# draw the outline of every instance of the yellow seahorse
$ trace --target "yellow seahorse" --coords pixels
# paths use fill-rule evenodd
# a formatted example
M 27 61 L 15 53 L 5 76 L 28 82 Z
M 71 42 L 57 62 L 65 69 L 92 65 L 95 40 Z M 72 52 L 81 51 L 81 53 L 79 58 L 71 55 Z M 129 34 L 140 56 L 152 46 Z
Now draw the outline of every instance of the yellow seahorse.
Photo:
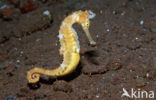
M 27 78 L 30 84 L 31 83 L 35 83 L 39 81 L 40 75 L 41 74 L 49 76 L 56 76 L 54 77 L 63 76 L 69 74 L 74 70 L 75 70 L 80 60 L 80 56 L 79 51 L 80 53 L 80 47 L 78 39 L 78 36 L 76 32 L 72 27 L 73 24 L 75 23 L 79 23 L 81 25 L 87 36 L 91 45 L 96 45 L 96 43 L 92 38 L 89 32 L 89 29 L 90 23 L 89 19 L 91 19 L 97 15 L 90 10 L 83 11 L 79 10 L 66 17 L 62 23 L 60 27 L 59 33 L 58 37 L 61 44 L 60 51 L 60 55 L 63 55 L 63 61 L 61 65 L 60 63 L 60 66 L 54 69 L 48 69 L 36 67 L 28 71 Z

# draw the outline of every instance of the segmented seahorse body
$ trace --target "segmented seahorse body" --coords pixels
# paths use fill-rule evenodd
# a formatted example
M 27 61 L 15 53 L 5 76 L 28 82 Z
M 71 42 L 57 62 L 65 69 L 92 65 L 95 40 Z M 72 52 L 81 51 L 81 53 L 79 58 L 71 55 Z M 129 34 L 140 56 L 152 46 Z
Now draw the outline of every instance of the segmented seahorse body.
M 58 35 L 61 46 L 60 49 L 60 55 L 63 55 L 63 61 L 61 65 L 55 69 L 46 69 L 38 67 L 36 67 L 28 71 L 27 78 L 30 84 L 31 83 L 35 83 L 39 81 L 40 75 L 38 74 L 41 74 L 49 76 L 63 76 L 68 74 L 72 72 L 77 66 L 79 62 L 80 58 L 80 53 L 79 55 L 80 49 L 80 44 L 79 46 L 78 36 L 76 32 L 72 27 L 73 24 L 75 23 L 79 23 L 81 25 L 87 36 L 91 45 L 95 45 L 96 43 L 92 38 L 90 35 L 89 30 L 89 26 L 90 24 L 89 19 L 93 18 L 95 15 L 91 10 L 85 11 L 80 11 L 82 10 L 75 12 L 65 18 L 60 27 L 59 34 L 60 35 Z

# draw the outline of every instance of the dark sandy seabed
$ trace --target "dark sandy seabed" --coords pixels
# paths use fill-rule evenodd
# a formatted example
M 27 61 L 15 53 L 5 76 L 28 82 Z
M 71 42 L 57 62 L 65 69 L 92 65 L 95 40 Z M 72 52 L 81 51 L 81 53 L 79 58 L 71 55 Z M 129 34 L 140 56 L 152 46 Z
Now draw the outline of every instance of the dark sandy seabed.
M 156 99 L 156 24 L 156 0 L 47 0 L 45 3 L 40 0 L 37 8 L 31 11 L 24 13 L 22 13 L 16 8 L 12 14 L 11 20 L 6 19 L 1 16 L 0 21 L 0 100 L 132 100 L 136 98 L 121 97 L 123 87 L 130 93 L 132 88 L 136 90 L 140 89 L 140 91 L 155 91 L 154 95 Z M 60 24 L 65 17 L 72 12 L 79 10 L 89 10 L 89 9 L 96 13 L 96 17 L 91 20 L 90 32 L 97 44 L 94 48 L 88 45 L 88 41 L 86 36 L 80 25 L 76 24 L 73 26 L 76 30 L 79 37 L 81 48 L 81 59 L 79 64 L 74 72 L 67 76 L 56 79 L 52 77 L 49 78 L 43 75 L 39 83 L 35 84 L 28 84 L 26 77 L 28 69 L 29 70 L 35 66 L 39 66 L 50 69 L 55 68 L 61 63 L 62 59 L 58 52 L 60 45 L 57 37 L 60 25 Z M 47 10 L 50 12 L 52 18 L 42 13 Z M 149 98 L 143 98 L 137 100 L 149 100 Z

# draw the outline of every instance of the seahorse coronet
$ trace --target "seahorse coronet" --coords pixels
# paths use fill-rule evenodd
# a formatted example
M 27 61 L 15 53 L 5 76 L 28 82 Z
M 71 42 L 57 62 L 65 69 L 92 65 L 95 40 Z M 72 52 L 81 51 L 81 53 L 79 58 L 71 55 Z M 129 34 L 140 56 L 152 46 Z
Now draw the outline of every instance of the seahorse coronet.
M 75 23 L 79 23 L 81 25 L 89 40 L 90 44 L 94 44 L 95 45 L 96 43 L 92 38 L 89 32 L 89 19 L 90 19 L 94 18 L 96 14 L 94 13 L 90 10 L 83 11 L 79 10 L 79 11 L 74 12 L 65 18 L 61 24 L 58 37 L 60 42 L 60 46 L 61 46 L 59 50 L 61 55 L 63 56 L 63 61 L 60 65 L 60 66 L 54 69 L 46 69 L 41 67 L 37 67 L 33 68 L 32 69 L 28 71 L 27 78 L 29 82 L 30 83 L 34 83 L 38 82 L 40 78 L 40 74 L 57 77 L 62 76 L 69 74 L 74 71 L 79 63 L 80 59 L 80 53 L 79 55 L 80 50 L 80 46 L 77 33 L 73 27 L 71 26 Z

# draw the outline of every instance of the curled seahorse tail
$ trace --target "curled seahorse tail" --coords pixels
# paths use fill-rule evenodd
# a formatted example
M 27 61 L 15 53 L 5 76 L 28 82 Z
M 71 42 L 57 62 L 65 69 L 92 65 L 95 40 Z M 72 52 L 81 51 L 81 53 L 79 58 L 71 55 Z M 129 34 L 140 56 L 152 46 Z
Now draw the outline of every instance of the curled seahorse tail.
M 50 69 L 37 68 L 39 67 L 34 68 L 29 71 L 27 75 L 27 80 L 28 78 L 29 83 L 34 83 L 38 82 L 40 78 L 40 74 L 44 74 L 43 75 L 56 77 L 59 76 L 63 76 L 69 73 L 65 72 L 66 69 L 61 66 L 60 66 L 54 69 L 48 70 Z
M 46 75 L 48 76 L 57 77 L 66 75 L 72 72 L 74 71 L 72 70 L 75 70 L 77 65 L 78 65 L 80 58 L 80 57 L 79 53 L 69 53 L 71 54 L 69 58 L 69 59 L 64 60 L 62 64 L 58 67 L 54 69 L 48 69 L 37 67 L 34 68 L 29 71 L 28 70 L 27 78 L 30 84 L 31 83 L 35 83 L 39 81 L 40 77 L 39 73 L 40 74 Z M 68 60 L 71 59 L 72 59 L 72 62 Z
M 32 69 L 29 71 L 28 71 L 27 75 L 27 79 L 29 82 L 30 83 L 35 83 L 39 81 L 40 77 L 39 73 L 35 71 L 37 70 L 35 69 L 39 69 L 38 68 L 34 68 Z

